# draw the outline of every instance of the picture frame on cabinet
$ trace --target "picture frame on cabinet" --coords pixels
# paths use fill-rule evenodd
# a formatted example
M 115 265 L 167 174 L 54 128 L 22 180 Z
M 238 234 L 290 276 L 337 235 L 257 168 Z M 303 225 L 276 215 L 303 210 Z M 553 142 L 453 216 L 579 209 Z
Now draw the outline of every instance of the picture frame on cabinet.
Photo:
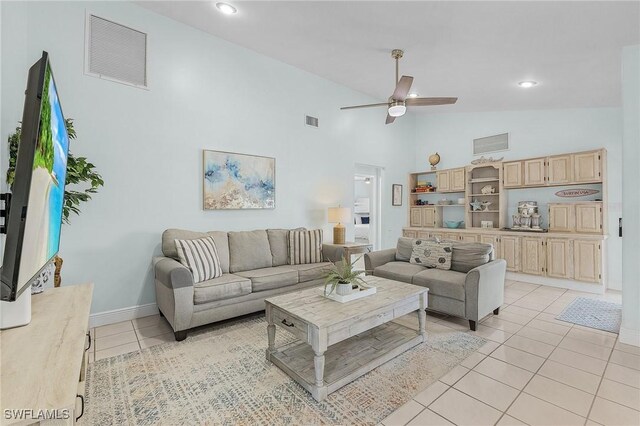
M 399 184 L 392 184 L 392 206 L 402 206 L 403 189 L 403 185 Z

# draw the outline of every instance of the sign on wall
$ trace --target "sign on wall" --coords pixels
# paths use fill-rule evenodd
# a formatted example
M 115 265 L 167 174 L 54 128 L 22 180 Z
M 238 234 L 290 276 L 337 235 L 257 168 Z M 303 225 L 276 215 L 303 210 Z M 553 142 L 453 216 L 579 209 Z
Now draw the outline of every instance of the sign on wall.
M 580 197 L 584 196 L 593 195 L 598 193 L 601 191 L 594 189 L 565 189 L 555 193 L 556 196 L 566 198 Z

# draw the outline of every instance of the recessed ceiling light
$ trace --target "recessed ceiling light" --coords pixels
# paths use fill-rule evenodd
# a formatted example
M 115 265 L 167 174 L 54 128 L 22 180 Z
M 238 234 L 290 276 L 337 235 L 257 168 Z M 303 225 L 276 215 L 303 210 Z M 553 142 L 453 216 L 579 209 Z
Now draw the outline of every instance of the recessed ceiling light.
M 230 15 L 237 13 L 237 9 L 233 6 L 229 4 L 221 2 L 217 2 L 219 3 L 216 3 L 216 7 L 219 11 L 223 13 L 223 14 Z
M 408 96 L 408 97 L 413 98 L 419 97 L 418 96 L 418 94 L 416 93 L 410 93 Z
M 538 84 L 536 81 L 522 81 L 518 83 L 519 86 L 523 88 L 530 88 Z

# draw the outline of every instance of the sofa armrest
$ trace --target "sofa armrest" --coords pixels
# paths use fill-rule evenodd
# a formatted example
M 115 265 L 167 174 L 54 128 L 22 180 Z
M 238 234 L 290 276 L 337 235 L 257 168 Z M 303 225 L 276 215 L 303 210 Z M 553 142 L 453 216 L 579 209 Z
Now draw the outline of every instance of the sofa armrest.
M 174 289 L 186 287 L 191 287 L 194 285 L 193 276 L 190 270 L 174 259 L 166 257 L 155 257 L 153 263 L 154 263 L 155 277 L 157 280 L 170 289 Z
M 506 261 L 502 259 L 498 259 L 477 267 L 469 271 L 466 276 L 465 283 L 465 294 L 466 316 L 468 320 L 478 321 L 499 307 L 504 303 L 504 289 L 506 269 Z
M 390 262 L 395 261 L 396 249 L 392 248 L 368 253 L 365 253 L 364 257 L 365 261 L 365 269 L 368 273 L 372 273 L 374 269 L 385 264 Z

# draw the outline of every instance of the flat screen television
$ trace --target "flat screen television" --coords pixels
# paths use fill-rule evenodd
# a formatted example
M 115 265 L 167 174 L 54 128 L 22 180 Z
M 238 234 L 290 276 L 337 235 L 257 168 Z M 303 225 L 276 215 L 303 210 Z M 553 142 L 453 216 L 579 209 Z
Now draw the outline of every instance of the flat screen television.
M 9 212 L 6 224 L 6 238 L 1 276 L 1 301 L 13 301 L 25 291 L 29 291 L 29 285 L 38 274 L 42 271 L 59 251 L 69 140 L 57 90 L 47 52 L 43 52 L 42 56 L 29 70 L 22 122 L 22 127 Z

